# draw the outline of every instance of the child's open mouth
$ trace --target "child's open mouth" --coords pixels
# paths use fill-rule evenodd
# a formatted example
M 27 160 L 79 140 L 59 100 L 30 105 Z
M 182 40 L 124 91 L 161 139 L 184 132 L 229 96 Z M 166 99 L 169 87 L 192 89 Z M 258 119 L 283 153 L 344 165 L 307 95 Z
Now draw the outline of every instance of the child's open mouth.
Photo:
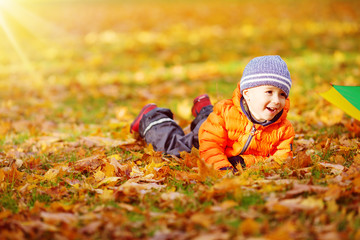
M 272 113 L 276 112 L 277 108 L 275 108 L 267 107 L 268 110 Z

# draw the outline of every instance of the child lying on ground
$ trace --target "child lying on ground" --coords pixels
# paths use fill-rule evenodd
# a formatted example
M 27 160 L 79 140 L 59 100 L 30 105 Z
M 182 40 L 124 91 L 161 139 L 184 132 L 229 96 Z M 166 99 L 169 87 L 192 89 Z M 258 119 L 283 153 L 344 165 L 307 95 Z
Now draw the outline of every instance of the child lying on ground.
M 217 169 L 221 170 L 243 168 L 251 166 L 258 162 L 263 162 L 269 158 L 273 160 L 272 165 L 278 166 L 287 158 L 292 156 L 292 145 L 294 137 L 293 127 L 286 117 L 290 104 L 288 97 L 292 82 L 286 63 L 278 56 L 261 56 L 251 60 L 244 69 L 243 75 L 235 90 L 231 99 L 220 101 L 213 107 L 207 94 L 195 98 L 192 112 L 195 118 L 191 124 L 191 132 L 185 135 L 182 129 L 173 119 L 173 113 L 168 109 L 158 107 L 153 103 L 145 106 L 131 125 L 130 131 L 139 133 L 147 143 L 152 143 L 154 150 L 178 156 L 181 151 L 190 152 L 192 147 L 199 148 L 200 157 Z

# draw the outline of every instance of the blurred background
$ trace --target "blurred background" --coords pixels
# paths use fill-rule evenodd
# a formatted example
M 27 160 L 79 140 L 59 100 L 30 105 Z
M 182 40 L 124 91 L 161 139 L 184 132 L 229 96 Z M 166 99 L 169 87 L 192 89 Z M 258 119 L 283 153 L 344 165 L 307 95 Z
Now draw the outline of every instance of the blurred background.
M 294 123 L 297 132 L 308 134 L 312 129 L 334 125 L 348 119 L 342 111 L 324 101 L 317 93 L 330 89 L 330 83 L 345 85 L 360 85 L 360 1 L 312 0 L 295 1 L 291 0 L 252 1 L 188 0 L 126 0 L 122 1 L 92 0 L 44 0 L 12 1 L 1 0 L 0 5 L 0 131 L 3 143 L 11 139 L 54 132 L 69 133 L 73 136 L 99 133 L 116 138 L 126 138 L 129 125 L 145 103 L 154 102 L 159 106 L 171 108 L 182 126 L 188 125 L 191 120 L 191 109 L 193 97 L 208 92 L 213 102 L 231 97 L 244 68 L 250 59 L 257 56 L 271 54 L 279 55 L 287 62 L 293 82 L 289 119 Z

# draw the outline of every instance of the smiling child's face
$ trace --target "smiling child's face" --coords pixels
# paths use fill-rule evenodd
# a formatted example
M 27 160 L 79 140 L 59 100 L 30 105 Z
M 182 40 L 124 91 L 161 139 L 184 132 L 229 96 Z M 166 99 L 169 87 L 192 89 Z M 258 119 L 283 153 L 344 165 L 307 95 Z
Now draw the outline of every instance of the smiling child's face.
M 260 86 L 247 89 L 243 90 L 243 95 L 245 99 L 251 113 L 252 117 L 256 120 L 260 122 L 270 121 L 284 108 L 286 99 L 286 95 L 284 91 L 276 87 L 268 85 L 263 85 L 265 86 Z

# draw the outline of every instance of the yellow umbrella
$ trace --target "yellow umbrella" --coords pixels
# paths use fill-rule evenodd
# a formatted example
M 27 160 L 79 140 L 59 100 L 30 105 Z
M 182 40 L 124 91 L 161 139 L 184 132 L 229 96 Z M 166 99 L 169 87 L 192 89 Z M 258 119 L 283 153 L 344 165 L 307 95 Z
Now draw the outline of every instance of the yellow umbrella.
M 348 86 L 332 85 L 332 87 L 326 92 L 319 94 L 328 101 L 344 111 L 346 113 L 352 117 L 360 121 L 360 86 Z

